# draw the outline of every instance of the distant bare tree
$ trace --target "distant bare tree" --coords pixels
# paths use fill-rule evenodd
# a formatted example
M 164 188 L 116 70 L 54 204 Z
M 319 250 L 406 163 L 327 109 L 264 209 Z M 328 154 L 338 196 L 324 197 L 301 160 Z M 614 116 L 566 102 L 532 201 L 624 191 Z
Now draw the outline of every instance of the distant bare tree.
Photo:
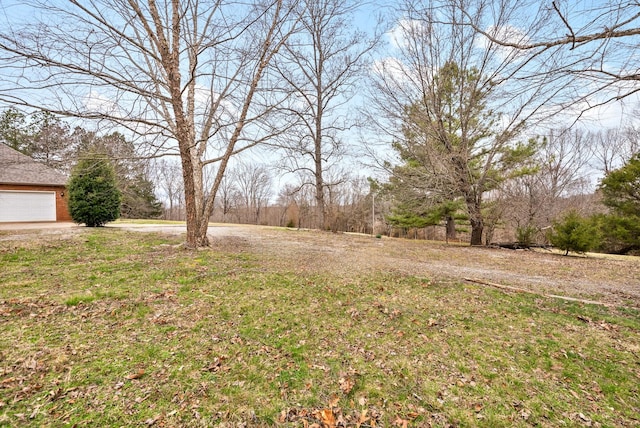
M 279 226 L 295 227 L 299 227 L 299 211 L 296 199 L 296 192 L 299 190 L 290 184 L 286 184 L 279 192 L 276 201 L 276 205 L 282 207 L 281 216 L 279 219 Z
M 538 141 L 536 153 L 530 162 L 531 173 L 508 180 L 500 189 L 496 207 L 504 215 L 507 222 L 515 227 L 516 231 L 536 233 L 549 226 L 566 207 L 566 201 L 572 197 L 592 192 L 595 183 L 590 182 L 589 162 L 591 157 L 589 140 L 591 135 L 582 130 L 565 128 L 551 131 Z
M 587 168 L 590 160 L 589 143 L 589 134 L 579 129 L 565 129 L 549 131 L 548 136 L 544 138 L 537 151 L 536 159 L 540 169 L 539 175 L 544 191 L 553 199 L 589 191 L 589 172 Z
M 267 206 L 272 193 L 272 180 L 267 168 L 262 165 L 258 165 L 246 162 L 242 162 L 233 168 L 233 179 L 238 196 L 239 201 L 241 201 L 241 207 L 245 212 L 244 221 L 249 223 L 258 224 L 260 221 L 260 215 L 263 209 Z
M 154 162 L 151 171 L 152 178 L 159 192 L 164 196 L 159 199 L 165 199 L 165 213 L 164 218 L 171 220 L 184 220 L 183 212 L 184 204 L 184 193 L 180 167 L 178 163 L 165 159 L 159 159 Z
M 27 0 L 20 3 L 21 12 L 32 17 L 26 22 L 17 22 L 9 4 L 0 15 L 0 102 L 27 107 L 33 107 L 59 114 L 115 124 L 140 137 L 148 155 L 174 154 L 180 156 L 187 222 L 187 247 L 208 246 L 207 229 L 219 187 L 231 157 L 252 147 L 286 129 L 285 123 L 266 120 L 272 109 L 288 95 L 273 88 L 274 79 L 265 79 L 273 60 L 296 26 L 295 0 L 257 0 L 245 3 L 229 1 L 208 2 L 176 0 L 99 0 L 50 2 L 42 0 Z M 212 186 L 205 189 L 203 179 L 205 169 L 215 166 L 216 171 Z
M 367 178 L 344 174 L 344 179 L 340 184 L 332 188 L 331 197 L 331 229 L 337 231 L 357 232 L 364 233 L 371 224 L 372 220 L 372 199 L 367 197 L 369 192 L 369 184 L 366 179 Z
M 289 207 L 295 207 L 295 216 L 289 220 L 295 220 L 295 227 L 302 228 L 314 228 L 318 222 L 315 216 L 316 212 L 314 208 L 315 195 L 310 187 L 305 185 L 305 177 L 299 177 L 297 183 L 292 182 L 286 185 L 279 193 L 278 200 L 280 203 L 284 203 Z
M 354 12 L 364 7 L 364 2 L 357 0 L 300 0 L 301 18 L 300 30 L 284 45 L 284 55 L 278 63 L 278 69 L 295 94 L 292 104 L 284 112 L 298 119 L 298 124 L 286 138 L 283 146 L 287 154 L 282 165 L 290 172 L 303 173 L 308 177 L 306 183 L 315 189 L 316 227 L 322 229 L 328 227 L 326 198 L 328 189 L 335 183 L 328 181 L 328 174 L 346 152 L 342 133 L 354 125 L 346 107 L 368 66 L 367 56 L 378 42 L 376 37 L 357 30 L 354 25 Z
M 621 129 L 616 128 L 612 129 L 600 130 L 589 134 L 589 145 L 592 151 L 593 161 L 591 165 L 605 175 L 620 167 L 632 157 L 636 153 L 640 152 L 640 131 L 631 124 Z
M 220 184 L 219 190 L 218 203 L 222 212 L 222 222 L 228 222 L 228 215 L 237 208 L 239 200 L 239 192 L 235 182 L 235 172 L 233 168 L 227 169 L 227 171 Z

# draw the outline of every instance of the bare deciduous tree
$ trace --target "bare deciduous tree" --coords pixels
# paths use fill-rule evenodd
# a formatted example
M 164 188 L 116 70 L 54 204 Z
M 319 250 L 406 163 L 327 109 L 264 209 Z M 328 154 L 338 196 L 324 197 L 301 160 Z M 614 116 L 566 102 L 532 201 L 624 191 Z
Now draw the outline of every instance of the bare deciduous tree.
M 165 201 L 164 218 L 170 220 L 184 220 L 183 210 L 184 206 L 184 190 L 181 169 L 179 164 L 163 158 L 155 161 L 151 169 L 155 185 L 162 197 L 160 199 Z
M 632 125 L 619 129 L 610 129 L 602 130 L 590 133 L 589 138 L 589 145 L 592 151 L 592 155 L 593 167 L 607 175 L 612 171 L 620 167 L 632 157 L 636 153 L 640 152 L 640 131 Z
M 219 187 L 218 204 L 222 212 L 222 222 L 228 222 L 228 216 L 232 211 L 236 209 L 239 201 L 239 193 L 236 185 L 235 184 L 235 174 L 233 169 L 229 169 L 223 178 Z
M 299 182 L 295 184 L 291 183 L 287 184 L 279 193 L 278 199 L 278 203 L 287 206 L 287 223 L 294 222 L 290 225 L 300 228 L 313 228 L 317 223 L 313 211 L 315 197 L 310 187 L 305 185 L 305 177 L 299 177 Z
M 246 162 L 240 162 L 233 170 L 233 175 L 235 187 L 238 193 L 238 198 L 241 203 L 241 207 L 244 211 L 244 221 L 248 223 L 257 224 L 260 222 L 260 216 L 263 210 L 268 204 L 272 192 L 271 188 L 272 182 L 270 174 L 265 166 L 253 164 Z
M 550 226 L 566 208 L 567 202 L 572 197 L 589 193 L 595 183 L 589 183 L 590 136 L 587 132 L 577 129 L 565 129 L 551 131 L 539 141 L 535 155 L 531 160 L 531 167 L 535 172 L 507 181 L 501 188 L 496 202 L 509 225 L 515 226 L 516 231 L 530 231 L 533 235 Z
M 285 46 L 285 56 L 277 63 L 281 74 L 291 87 L 295 96 L 286 113 L 298 119 L 298 124 L 283 144 L 287 154 L 283 162 L 286 170 L 309 176 L 308 184 L 315 189 L 316 227 L 323 229 L 329 226 L 327 216 L 327 191 L 334 183 L 327 181 L 330 170 L 346 154 L 342 133 L 353 126 L 353 118 L 349 116 L 346 105 L 354 95 L 358 78 L 363 76 L 367 66 L 366 56 L 378 42 L 376 37 L 356 30 L 353 24 L 354 12 L 364 4 L 358 0 L 304 0 L 300 3 L 302 19 L 299 32 L 292 36 Z
M 50 2 L 42 0 L 29 0 L 19 7 L 33 18 L 28 22 L 7 21 L 12 15 L 10 10 L 0 15 L 0 92 L 0 101 L 75 117 L 109 122 L 140 136 L 148 155 L 175 154 L 180 156 L 184 189 L 187 226 L 187 247 L 208 246 L 207 229 L 217 192 L 231 157 L 257 144 L 284 128 L 266 120 L 272 108 L 280 103 L 287 94 L 270 89 L 271 79 L 265 79 L 272 61 L 295 27 L 294 4 L 286 0 L 225 1 L 209 2 L 174 0 L 99 0 Z M 203 181 L 204 170 L 216 166 L 214 183 L 206 190 Z

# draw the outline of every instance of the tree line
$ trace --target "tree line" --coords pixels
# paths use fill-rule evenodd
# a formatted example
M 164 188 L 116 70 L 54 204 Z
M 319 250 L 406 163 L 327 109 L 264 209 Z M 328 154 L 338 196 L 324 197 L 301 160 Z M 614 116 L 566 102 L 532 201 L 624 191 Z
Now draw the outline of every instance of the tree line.
M 0 37 L 0 101 L 18 108 L 31 109 L 116 127 L 132 143 L 136 158 L 154 159 L 153 172 L 147 171 L 161 191 L 171 213 L 182 212 L 187 223 L 187 246 L 208 246 L 207 224 L 217 213 L 237 221 L 260 222 L 276 196 L 266 197 L 270 173 L 286 171 L 289 184 L 278 193 L 279 205 L 299 214 L 293 222 L 317 228 L 366 230 L 417 229 L 442 224 L 448 239 L 467 232 L 472 245 L 494 242 L 496 231 L 506 229 L 521 242 L 549 238 L 546 231 L 571 205 L 591 203 L 604 213 L 621 212 L 606 195 L 601 204 L 586 194 L 599 184 L 605 196 L 606 181 L 594 182 L 596 173 L 612 174 L 629 165 L 638 149 L 633 123 L 608 131 L 580 131 L 580 126 L 595 107 L 633 96 L 637 91 L 637 61 L 638 15 L 631 3 L 619 1 L 586 9 L 580 2 L 512 0 L 406 0 L 380 5 L 380 21 L 367 2 L 327 0 L 258 0 L 252 3 L 124 0 L 57 3 L 29 0 L 19 7 L 33 8 L 36 24 L 11 20 L 7 7 Z M 381 174 L 366 187 L 352 166 L 355 158 L 377 165 Z M 272 161 L 252 162 L 256 154 Z M 376 21 L 358 29 L 356 22 Z M 179 159 L 177 165 L 166 160 L 171 156 Z

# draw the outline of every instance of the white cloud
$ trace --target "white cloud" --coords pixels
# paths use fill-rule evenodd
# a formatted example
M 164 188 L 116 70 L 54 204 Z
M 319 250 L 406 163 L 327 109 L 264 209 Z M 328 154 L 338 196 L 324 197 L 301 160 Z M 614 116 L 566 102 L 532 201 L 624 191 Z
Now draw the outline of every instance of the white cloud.
M 500 27 L 492 26 L 488 27 L 485 32 L 491 36 L 492 38 L 504 43 L 512 43 L 522 45 L 528 44 L 529 40 L 528 36 L 520 28 L 513 26 L 509 25 L 499 26 Z
M 119 108 L 117 103 L 105 95 L 91 89 L 88 94 L 84 97 L 83 102 L 84 108 L 89 111 L 107 115 L 113 115 L 119 111 Z
M 423 21 L 406 19 L 401 19 L 396 24 L 386 35 L 390 43 L 390 45 L 396 49 L 403 49 L 407 47 L 409 37 L 414 37 L 419 34 L 427 32 L 427 27 Z
M 597 100 L 585 101 L 577 104 L 575 108 L 578 112 L 582 112 L 580 122 L 583 127 L 594 130 L 605 129 L 618 129 L 632 122 L 637 123 L 632 110 L 638 106 L 640 102 L 640 97 L 634 94 L 626 99 L 619 101 L 614 101 L 593 107 L 597 102 Z
M 411 73 L 407 66 L 403 62 L 397 58 L 393 57 L 386 57 L 375 61 L 372 65 L 372 68 L 375 74 L 383 76 L 387 76 L 391 77 L 395 81 L 401 81 L 406 79 Z
M 484 31 L 489 37 L 482 35 L 476 40 L 476 48 L 487 50 L 491 49 L 499 55 L 502 59 L 522 57 L 526 55 L 526 51 L 510 47 L 503 46 L 497 42 L 525 45 L 531 42 L 524 31 L 517 27 L 508 25 L 503 26 L 490 26 Z M 498 41 L 494 43 L 491 39 Z

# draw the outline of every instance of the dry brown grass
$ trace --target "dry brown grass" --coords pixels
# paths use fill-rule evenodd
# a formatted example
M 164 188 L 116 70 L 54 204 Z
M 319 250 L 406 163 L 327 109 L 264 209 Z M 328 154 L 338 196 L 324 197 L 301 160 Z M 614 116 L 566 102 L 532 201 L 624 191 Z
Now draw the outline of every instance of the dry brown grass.
M 640 328 L 638 260 L 631 258 L 565 257 L 552 253 L 486 249 L 430 242 L 246 226 L 212 226 L 213 248 L 195 252 L 181 248 L 181 227 L 120 225 L 116 228 L 2 233 L 0 245 L 0 426 L 317 426 L 589 426 L 637 426 L 640 409 Z M 516 293 L 462 281 L 467 277 L 524 288 L 541 294 Z M 559 294 L 607 302 L 606 306 L 563 301 L 542 294 Z
M 283 230 L 254 226 L 211 228 L 217 243 L 224 245 L 226 239 L 240 239 L 245 244 L 270 255 L 273 261 L 297 267 L 302 272 L 331 272 L 346 276 L 374 272 L 395 272 L 461 282 L 465 277 L 518 287 L 543 294 L 558 294 L 601 301 L 610 304 L 640 307 L 640 258 L 628 256 L 613 256 L 597 254 L 564 256 L 559 253 L 546 250 L 529 251 L 474 247 L 458 244 L 389 238 L 376 239 L 370 236 L 301 230 Z

